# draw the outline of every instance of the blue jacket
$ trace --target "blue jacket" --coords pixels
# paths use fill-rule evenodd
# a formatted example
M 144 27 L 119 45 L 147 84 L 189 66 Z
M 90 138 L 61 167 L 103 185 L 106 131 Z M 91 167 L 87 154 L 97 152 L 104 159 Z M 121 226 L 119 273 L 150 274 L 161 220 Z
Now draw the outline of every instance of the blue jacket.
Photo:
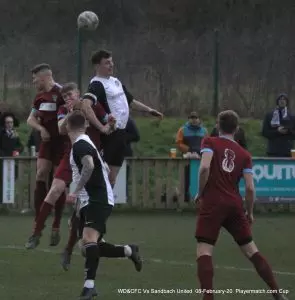
M 207 131 L 205 127 L 201 126 L 194 126 L 187 122 L 184 126 L 180 128 L 177 134 L 177 141 L 176 141 L 179 147 L 182 152 L 195 152 L 199 154 L 200 154 L 201 146 L 202 139 L 207 135 Z

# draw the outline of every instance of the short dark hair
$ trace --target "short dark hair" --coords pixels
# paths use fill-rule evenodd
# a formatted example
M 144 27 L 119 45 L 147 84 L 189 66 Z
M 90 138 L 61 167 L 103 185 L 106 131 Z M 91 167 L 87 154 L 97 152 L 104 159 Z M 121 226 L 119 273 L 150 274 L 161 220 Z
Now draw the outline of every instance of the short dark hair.
M 67 121 L 68 125 L 71 129 L 76 130 L 83 129 L 85 126 L 86 122 L 86 118 L 84 114 L 79 110 L 74 110 L 68 118 Z
M 92 55 L 91 60 L 91 62 L 93 65 L 100 64 L 100 63 L 102 60 L 103 59 L 107 59 L 111 57 L 112 55 L 113 54 L 109 51 L 105 50 L 100 50 L 96 52 Z
M 237 113 L 235 111 L 231 110 L 227 110 L 222 112 L 218 115 L 218 122 L 220 131 L 222 131 L 222 133 L 229 134 L 234 134 L 238 127 L 239 123 L 239 117 Z
M 70 83 L 66 83 L 62 86 L 61 93 L 62 94 L 70 92 L 68 91 L 76 90 L 78 89 L 78 85 L 77 84 L 73 82 L 68 82 Z
M 36 74 L 40 72 L 41 71 L 47 70 L 51 70 L 51 68 L 49 64 L 45 63 L 40 63 L 42 64 L 39 64 L 35 66 L 31 69 L 31 73 L 34 74 Z

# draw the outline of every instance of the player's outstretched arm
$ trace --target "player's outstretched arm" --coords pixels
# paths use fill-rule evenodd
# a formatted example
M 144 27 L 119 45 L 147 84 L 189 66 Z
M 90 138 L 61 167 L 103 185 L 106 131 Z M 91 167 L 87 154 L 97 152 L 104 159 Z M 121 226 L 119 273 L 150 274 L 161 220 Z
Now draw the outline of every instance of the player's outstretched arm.
M 163 114 L 158 111 L 147 106 L 141 102 L 134 99 L 133 100 L 130 105 L 133 109 L 145 112 L 147 112 L 153 116 L 158 117 L 158 118 L 163 119 Z
M 254 221 L 253 220 L 253 212 L 255 196 L 255 190 L 253 176 L 252 172 L 244 172 L 245 188 L 246 194 L 245 192 L 246 211 L 250 222 Z

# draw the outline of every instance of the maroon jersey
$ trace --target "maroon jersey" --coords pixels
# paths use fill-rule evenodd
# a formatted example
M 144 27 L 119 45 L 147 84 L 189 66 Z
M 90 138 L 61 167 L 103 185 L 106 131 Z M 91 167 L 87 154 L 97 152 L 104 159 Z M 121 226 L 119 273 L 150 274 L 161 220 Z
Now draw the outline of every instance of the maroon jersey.
M 100 150 L 101 146 L 101 142 L 100 135 L 101 137 L 101 132 L 91 124 L 90 125 L 87 129 L 87 133 L 92 141 L 95 145 L 98 150 Z M 98 101 L 96 104 L 92 106 L 94 112 L 97 118 L 102 124 L 106 124 L 108 116 L 105 111 L 101 104 Z
M 38 113 L 36 114 L 40 119 L 41 125 L 47 130 L 51 137 L 57 137 L 59 134 L 58 130 L 58 126 L 57 113 L 60 106 L 65 104 L 60 92 L 60 86 L 56 84 L 49 92 L 41 92 L 37 94 L 34 100 L 33 105 L 33 111 Z
M 239 192 L 239 182 L 244 173 L 252 173 L 252 162 L 251 155 L 238 144 L 234 141 L 226 137 L 208 137 L 203 139 L 201 149 L 201 153 L 208 152 L 212 152 L 213 156 L 210 168 L 210 175 L 202 196 L 204 200 L 204 205 L 207 203 L 217 202 L 221 201 L 226 203 L 234 201 L 241 201 L 242 198 Z
M 69 112 L 68 107 L 67 109 L 66 105 L 63 105 L 59 107 L 57 114 L 57 120 L 59 121 L 65 118 L 66 116 Z M 69 135 L 64 135 L 63 138 L 63 145 L 62 145 L 64 149 L 64 153 L 70 153 L 71 149 L 71 142 L 69 137 L 67 136 Z

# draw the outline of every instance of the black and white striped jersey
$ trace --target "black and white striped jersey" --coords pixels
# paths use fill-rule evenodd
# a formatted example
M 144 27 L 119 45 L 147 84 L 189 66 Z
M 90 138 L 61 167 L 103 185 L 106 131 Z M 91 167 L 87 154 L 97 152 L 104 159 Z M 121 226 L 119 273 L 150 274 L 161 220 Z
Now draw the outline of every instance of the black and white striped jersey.
M 104 108 L 106 112 L 113 115 L 117 119 L 116 124 L 117 128 L 121 129 L 125 129 L 129 116 L 129 106 L 133 99 L 132 95 L 120 81 L 120 80 L 114 77 L 105 78 L 103 77 L 96 76 L 91 79 L 87 92 L 84 94 L 83 99 L 88 99 L 92 100 L 94 104 L 98 101 Z
M 70 156 L 70 162 L 72 169 L 73 175 L 73 181 L 74 185 L 77 185 L 81 177 L 81 172 L 83 167 L 82 162 L 83 157 L 87 155 L 92 156 L 94 164 L 94 168 L 92 174 L 90 178 L 81 191 L 78 196 L 80 204 L 79 210 L 90 202 L 98 202 L 104 204 L 114 205 L 114 199 L 113 192 L 108 176 L 108 168 L 101 157 L 98 151 L 93 143 L 90 139 L 88 135 L 82 133 L 76 140 L 73 144 Z

